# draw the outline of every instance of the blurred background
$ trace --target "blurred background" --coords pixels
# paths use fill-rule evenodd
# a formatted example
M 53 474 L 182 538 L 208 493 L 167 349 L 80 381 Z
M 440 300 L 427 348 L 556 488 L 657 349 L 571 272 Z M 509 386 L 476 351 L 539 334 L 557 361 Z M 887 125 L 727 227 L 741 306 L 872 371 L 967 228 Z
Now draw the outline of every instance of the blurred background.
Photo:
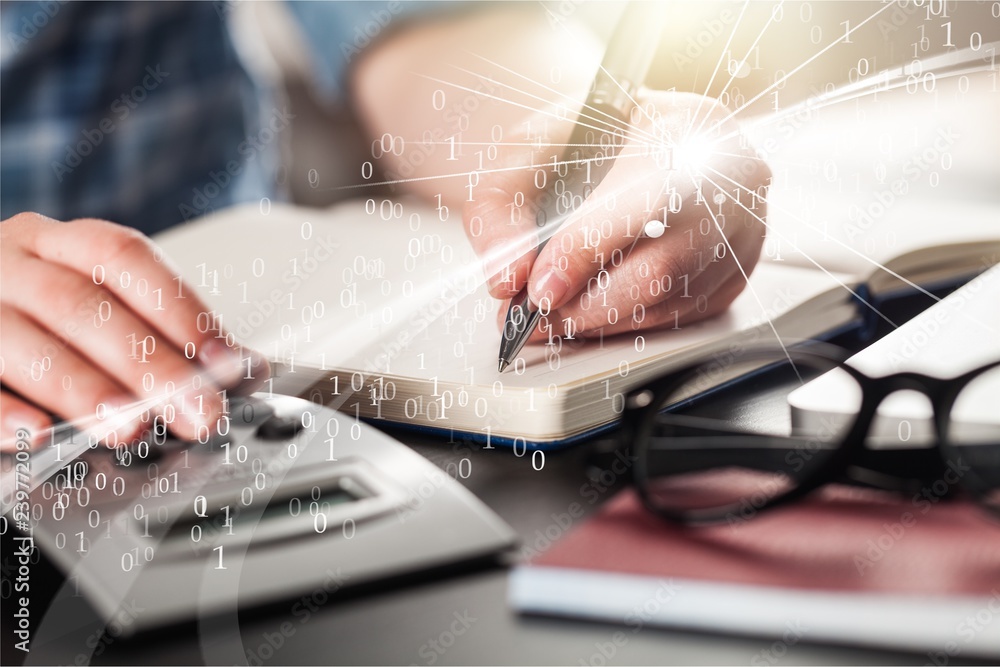
M 984 62 L 995 65 L 997 55 L 990 43 L 1000 39 L 1000 1 L 920 0 L 888 4 L 882 1 L 738 2 L 684 0 L 670 3 L 672 7 L 648 85 L 654 88 L 706 92 L 735 110 L 853 29 L 852 35 L 824 53 L 741 112 L 740 119 L 780 111 L 807 98 L 876 73 L 949 52 L 976 47 Z M 256 75 L 286 97 L 296 117 L 291 132 L 285 133 L 279 181 L 294 202 L 311 206 L 327 206 L 353 193 L 336 187 L 358 183 L 357 165 L 370 158 L 351 110 L 324 101 L 311 84 L 309 55 L 299 28 L 282 2 L 235 2 L 230 15 L 241 54 Z M 605 41 L 613 29 L 623 3 L 561 0 L 537 4 L 553 23 L 579 22 Z M 857 27 L 881 9 L 878 16 Z

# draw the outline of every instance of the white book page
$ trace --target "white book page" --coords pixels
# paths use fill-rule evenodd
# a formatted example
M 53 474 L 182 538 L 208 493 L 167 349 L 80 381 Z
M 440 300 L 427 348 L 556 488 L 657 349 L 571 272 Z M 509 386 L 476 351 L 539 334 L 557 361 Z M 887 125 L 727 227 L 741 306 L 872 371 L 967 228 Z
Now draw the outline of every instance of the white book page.
M 751 285 L 722 316 L 672 330 L 625 334 L 599 341 L 563 340 L 559 346 L 528 345 L 513 368 L 501 375 L 496 368 L 500 334 L 497 322 L 499 303 L 487 294 L 480 265 L 457 221 L 440 221 L 434 209 L 411 203 L 387 203 L 402 214 L 385 222 L 361 200 L 323 211 L 274 205 L 266 216 L 255 206 L 237 207 L 160 236 L 157 241 L 187 279 L 241 341 L 267 354 L 271 359 L 301 368 L 350 369 L 379 375 L 430 379 L 460 385 L 490 386 L 499 381 L 511 388 L 562 386 L 620 369 L 625 374 L 631 365 L 767 323 L 817 295 L 836 289 L 847 303 L 850 277 L 776 263 L 760 265 L 751 277 Z
M 659 626 L 788 638 L 790 629 L 801 636 L 807 628 L 809 639 L 875 647 L 901 648 L 910 651 L 938 651 L 955 639 L 955 628 L 989 604 L 989 594 L 979 598 L 873 593 L 808 591 L 674 578 L 661 578 L 553 567 L 527 566 L 516 568 L 511 576 L 508 596 L 510 604 L 518 611 L 613 622 L 634 630 L 638 622 Z M 962 647 L 963 655 L 1000 657 L 1000 633 L 978 632 Z
M 954 377 L 1000 358 L 1000 267 L 996 267 L 975 278 L 963 287 L 851 358 L 848 363 L 872 378 L 905 371 L 916 372 L 939 378 Z M 858 386 L 843 373 L 828 373 L 792 392 L 788 398 L 795 423 L 812 424 L 825 415 L 849 414 L 858 403 Z M 932 412 L 927 398 L 917 392 L 908 391 L 892 394 L 881 404 L 872 434 L 897 441 L 902 423 L 911 443 L 928 441 L 933 437 Z M 1000 423 L 996 397 L 1000 395 L 1000 370 L 983 377 L 979 390 L 966 394 L 970 399 L 959 403 L 952 418 L 966 425 L 990 425 L 995 430 Z
M 748 119 L 743 128 L 775 174 L 768 198 L 769 238 L 765 247 L 765 258 L 779 257 L 808 267 L 817 262 L 827 268 L 864 277 L 893 258 L 913 250 L 949 243 L 1000 239 L 1000 164 L 996 157 L 1000 150 L 1000 97 L 993 76 L 986 74 L 968 76 L 963 84 L 957 78 L 937 80 L 934 95 L 906 93 L 906 87 L 822 108 L 760 120 Z

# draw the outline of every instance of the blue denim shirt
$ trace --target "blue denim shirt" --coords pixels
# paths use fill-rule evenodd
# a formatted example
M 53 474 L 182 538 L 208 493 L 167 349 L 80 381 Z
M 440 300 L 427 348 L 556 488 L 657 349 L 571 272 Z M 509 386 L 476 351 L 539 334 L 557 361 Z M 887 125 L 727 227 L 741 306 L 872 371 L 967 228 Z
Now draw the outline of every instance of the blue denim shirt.
M 238 58 L 228 26 L 233 2 L 43 2 L 3 3 L 0 54 L 0 213 L 4 219 L 21 211 L 35 211 L 57 219 L 99 217 L 129 225 L 150 234 L 181 221 L 230 204 L 274 196 L 279 138 L 291 119 L 287 109 L 273 104 L 267 91 L 253 81 Z M 429 10 L 428 3 L 380 2 L 292 2 L 288 5 L 300 24 L 313 56 L 316 83 L 324 96 L 336 100 L 342 95 L 347 69 L 369 43 L 399 17 Z

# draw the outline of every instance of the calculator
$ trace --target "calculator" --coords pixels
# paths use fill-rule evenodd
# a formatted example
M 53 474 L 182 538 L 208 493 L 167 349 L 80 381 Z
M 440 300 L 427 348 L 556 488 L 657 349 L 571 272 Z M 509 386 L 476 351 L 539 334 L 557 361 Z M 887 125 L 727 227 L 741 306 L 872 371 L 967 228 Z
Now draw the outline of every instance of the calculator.
M 321 588 L 349 587 L 465 561 L 499 556 L 517 543 L 513 530 L 456 480 L 406 446 L 358 419 L 294 397 L 259 394 L 230 400 L 229 416 L 206 442 L 182 442 L 155 428 L 150 438 L 115 449 L 89 443 L 77 434 L 32 456 L 31 529 L 34 543 L 78 588 L 104 620 L 114 619 L 128 604 L 145 610 L 123 629 L 127 633 L 279 601 Z M 16 481 L 13 457 L 3 457 L 4 505 L 6 513 Z

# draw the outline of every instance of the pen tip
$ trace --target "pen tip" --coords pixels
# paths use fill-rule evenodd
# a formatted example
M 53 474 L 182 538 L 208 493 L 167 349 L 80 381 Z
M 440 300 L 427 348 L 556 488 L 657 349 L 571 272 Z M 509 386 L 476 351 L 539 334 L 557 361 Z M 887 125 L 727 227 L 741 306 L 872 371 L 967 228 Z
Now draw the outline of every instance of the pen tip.
M 498 372 L 501 373 L 509 366 L 509 362 L 508 361 L 504 359 L 500 359 L 498 365 Z

